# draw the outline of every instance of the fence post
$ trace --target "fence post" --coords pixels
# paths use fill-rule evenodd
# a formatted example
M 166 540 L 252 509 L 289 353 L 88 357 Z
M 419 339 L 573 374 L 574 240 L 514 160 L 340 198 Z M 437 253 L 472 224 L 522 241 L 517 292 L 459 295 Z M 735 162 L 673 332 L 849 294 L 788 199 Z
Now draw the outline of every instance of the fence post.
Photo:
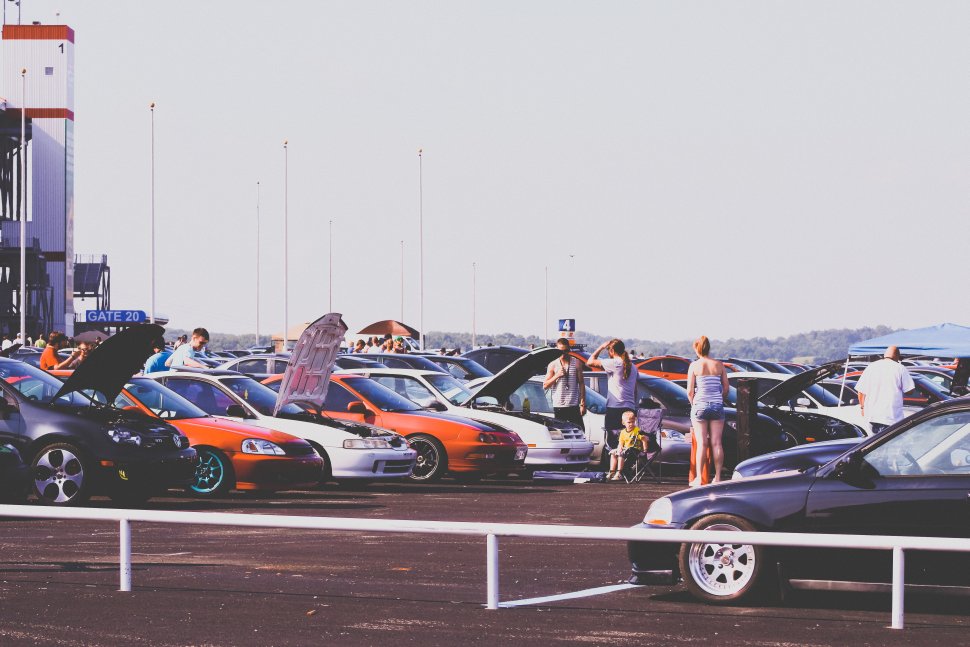
M 492 610 L 497 610 L 499 602 L 499 574 L 498 551 L 498 541 L 496 535 L 489 533 L 486 537 L 487 559 L 487 609 Z
M 893 563 L 891 629 L 904 629 L 904 566 L 905 562 L 903 549 L 897 546 L 893 548 Z
M 121 519 L 119 523 L 120 553 L 120 592 L 131 592 L 131 534 L 130 521 L 127 519 Z

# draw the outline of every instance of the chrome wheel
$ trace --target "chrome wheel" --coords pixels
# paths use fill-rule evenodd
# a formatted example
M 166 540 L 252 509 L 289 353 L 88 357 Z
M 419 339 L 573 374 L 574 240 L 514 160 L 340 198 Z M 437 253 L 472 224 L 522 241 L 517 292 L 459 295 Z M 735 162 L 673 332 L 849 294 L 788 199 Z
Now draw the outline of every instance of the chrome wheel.
M 766 560 L 763 547 L 737 543 L 694 543 L 683 545 L 680 552 L 680 567 L 685 583 L 692 594 L 708 602 L 721 603 L 735 602 L 751 595 L 763 582 L 760 576 Z M 754 526 L 743 519 L 729 515 L 712 515 L 694 524 L 691 529 L 719 531 L 755 531 Z
M 200 496 L 215 496 L 223 494 L 230 489 L 227 459 L 214 450 L 206 448 L 197 448 L 199 461 L 196 471 L 194 480 L 190 488 L 191 492 Z
M 78 449 L 68 444 L 55 444 L 44 448 L 35 458 L 32 465 L 34 491 L 42 503 L 57 505 L 71 505 L 80 503 L 88 498 L 85 477 L 85 466 Z
M 416 462 L 410 479 L 420 481 L 429 481 L 438 479 L 442 476 L 446 468 L 446 456 L 443 448 L 437 440 L 429 436 L 423 435 L 417 435 L 409 439 L 409 446 L 417 452 Z

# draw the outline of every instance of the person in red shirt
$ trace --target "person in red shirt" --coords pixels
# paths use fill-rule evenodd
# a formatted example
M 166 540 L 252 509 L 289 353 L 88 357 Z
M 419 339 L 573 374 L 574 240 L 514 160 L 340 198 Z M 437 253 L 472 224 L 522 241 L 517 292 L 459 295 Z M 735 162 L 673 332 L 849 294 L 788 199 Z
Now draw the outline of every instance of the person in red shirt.
M 77 349 L 66 359 L 62 361 L 58 355 L 57 351 L 67 346 L 69 342 L 63 332 L 54 331 L 49 334 L 47 345 L 41 355 L 40 364 L 40 368 L 44 370 L 59 370 L 70 366 L 74 362 L 80 358 L 81 354 Z

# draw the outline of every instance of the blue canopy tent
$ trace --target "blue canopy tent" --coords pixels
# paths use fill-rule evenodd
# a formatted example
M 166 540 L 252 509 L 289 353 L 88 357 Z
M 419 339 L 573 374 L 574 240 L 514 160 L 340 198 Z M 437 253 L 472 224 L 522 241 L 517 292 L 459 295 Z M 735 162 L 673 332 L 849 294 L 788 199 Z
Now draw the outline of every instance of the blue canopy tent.
M 901 355 L 924 355 L 945 358 L 970 358 L 970 327 L 947 323 L 916 329 L 899 331 L 879 337 L 855 343 L 849 349 L 849 354 L 854 356 L 867 355 L 882 355 L 888 346 L 898 346 Z

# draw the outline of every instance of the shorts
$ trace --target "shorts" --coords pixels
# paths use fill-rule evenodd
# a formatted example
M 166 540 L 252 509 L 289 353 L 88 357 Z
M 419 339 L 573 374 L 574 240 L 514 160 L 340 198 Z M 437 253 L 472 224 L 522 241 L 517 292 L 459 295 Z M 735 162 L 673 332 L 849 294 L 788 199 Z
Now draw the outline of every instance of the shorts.
M 723 421 L 725 418 L 723 402 L 695 402 L 691 408 L 691 419 L 698 421 Z

